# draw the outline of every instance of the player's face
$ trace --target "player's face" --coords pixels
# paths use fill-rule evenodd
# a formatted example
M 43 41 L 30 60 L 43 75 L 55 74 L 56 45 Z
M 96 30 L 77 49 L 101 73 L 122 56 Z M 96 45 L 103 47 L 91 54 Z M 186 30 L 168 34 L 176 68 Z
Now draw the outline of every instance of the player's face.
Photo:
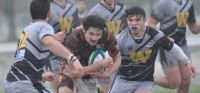
M 97 44 L 99 40 L 102 36 L 103 31 L 101 29 L 97 28 L 89 27 L 90 28 L 86 31 L 85 32 L 85 38 L 88 43 L 92 46 L 96 45 Z
M 127 21 L 130 31 L 134 34 L 134 33 L 137 34 L 141 32 L 143 29 L 144 31 L 146 19 L 141 16 L 128 16 Z
M 84 12 L 86 8 L 86 4 L 85 1 L 78 1 L 77 4 L 78 11 L 79 13 L 83 13 Z
M 108 5 L 112 5 L 115 1 L 116 0 L 104 0 Z

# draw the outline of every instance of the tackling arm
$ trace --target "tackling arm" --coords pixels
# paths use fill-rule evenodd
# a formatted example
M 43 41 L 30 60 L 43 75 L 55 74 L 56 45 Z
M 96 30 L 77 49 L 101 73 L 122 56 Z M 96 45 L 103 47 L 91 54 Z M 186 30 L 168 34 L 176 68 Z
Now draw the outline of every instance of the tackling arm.
M 42 38 L 42 41 L 45 46 L 53 53 L 67 60 L 71 59 L 75 59 L 73 58 L 71 58 L 72 53 L 60 43 L 51 36 L 46 36 Z M 75 72 L 76 70 L 78 75 L 82 75 L 83 74 L 83 70 L 82 70 L 83 68 L 79 61 L 77 60 L 73 60 L 73 61 L 72 63 L 75 69 Z
M 116 56 L 112 57 L 113 59 L 113 66 L 112 66 L 108 68 L 103 72 L 94 72 L 88 73 L 94 78 L 96 78 L 101 79 L 99 78 L 103 79 L 107 78 L 112 74 L 117 71 L 119 67 L 121 64 L 121 59 L 120 54 L 119 52 Z
M 82 77 L 86 75 L 88 75 L 88 73 L 93 73 L 93 71 L 97 70 L 99 68 L 106 68 L 110 66 L 111 63 L 112 65 L 112 61 L 110 58 L 106 58 L 104 59 L 99 62 L 94 63 L 94 64 L 86 66 L 83 66 L 83 72 L 84 72 L 82 76 L 77 77 L 76 72 L 75 74 L 73 70 L 74 70 L 73 64 L 72 66 L 72 63 L 70 63 L 68 64 L 70 72 L 69 77 L 73 79 L 73 78 L 77 78 Z
M 185 54 L 182 50 L 178 45 L 174 43 L 174 44 L 171 50 L 170 51 L 177 59 L 179 61 L 184 63 L 182 64 L 187 64 L 188 62 L 192 62 L 190 60 Z

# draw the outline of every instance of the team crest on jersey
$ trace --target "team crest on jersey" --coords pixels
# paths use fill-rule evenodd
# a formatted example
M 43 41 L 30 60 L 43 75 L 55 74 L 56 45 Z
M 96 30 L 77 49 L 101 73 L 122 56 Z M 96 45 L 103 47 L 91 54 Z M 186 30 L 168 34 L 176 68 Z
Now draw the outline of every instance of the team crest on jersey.
M 149 50 L 141 51 L 136 51 L 138 52 L 134 51 L 128 51 L 129 57 L 131 58 L 132 62 L 136 63 L 140 62 L 138 63 L 146 63 L 150 56 L 151 56 L 152 52 L 152 51 L 150 48 Z
M 189 12 L 176 12 L 175 16 L 176 14 L 177 26 L 180 27 L 186 27 L 187 20 L 189 16 Z

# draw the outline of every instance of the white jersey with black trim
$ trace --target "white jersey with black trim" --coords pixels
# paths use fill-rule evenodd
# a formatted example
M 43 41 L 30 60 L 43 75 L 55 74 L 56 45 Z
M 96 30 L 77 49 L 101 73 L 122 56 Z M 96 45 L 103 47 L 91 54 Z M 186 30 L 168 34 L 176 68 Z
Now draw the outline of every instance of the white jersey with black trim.
M 188 23 L 192 23 L 196 22 L 196 16 L 195 18 L 194 8 L 192 3 L 191 0 L 160 0 L 154 7 L 152 13 L 151 12 L 151 17 L 157 21 L 160 22 L 160 30 L 164 32 L 167 36 L 172 37 L 175 41 L 176 44 L 182 46 L 187 44 L 186 39 L 186 34 L 185 36 L 186 30 L 186 24 Z
M 116 2 L 114 6 L 114 9 L 109 9 L 105 7 L 102 3 L 99 3 L 92 8 L 89 12 L 88 15 L 98 15 L 105 19 L 106 20 L 107 20 L 106 24 L 108 28 L 108 31 L 112 32 L 116 37 L 122 30 L 124 30 L 127 26 L 126 19 L 124 14 L 126 9 L 127 9 L 127 6 L 123 4 Z
M 41 80 L 41 76 L 43 72 L 44 63 L 46 59 L 49 54 L 49 50 L 48 49 L 42 42 L 42 38 L 43 38 L 46 36 L 53 36 L 54 34 L 54 32 L 52 26 L 45 22 L 39 21 L 38 22 L 34 22 L 27 26 L 22 33 L 19 38 L 18 45 L 15 56 L 15 62 L 12 66 L 7 76 L 7 80 L 11 82 L 13 81 L 22 80 L 31 80 L 36 81 Z
M 117 39 L 118 43 L 118 47 L 119 47 L 122 59 L 121 64 L 117 73 L 121 78 L 130 81 L 153 81 L 154 66 L 156 58 L 158 51 L 159 48 L 161 47 L 167 50 L 171 50 L 172 46 L 173 48 L 173 43 L 169 41 L 169 39 L 160 31 L 154 29 L 148 26 L 146 26 L 146 30 L 144 35 L 143 38 L 139 39 L 134 39 L 134 37 L 132 36 L 130 31 L 129 28 L 126 29 L 118 35 Z

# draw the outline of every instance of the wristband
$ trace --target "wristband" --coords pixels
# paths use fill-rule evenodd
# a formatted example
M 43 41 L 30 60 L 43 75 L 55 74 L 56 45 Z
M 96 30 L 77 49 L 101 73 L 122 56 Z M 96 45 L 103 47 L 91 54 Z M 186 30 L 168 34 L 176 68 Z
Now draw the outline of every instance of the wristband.
M 67 57 L 67 61 L 70 62 L 75 62 L 77 59 L 77 57 L 72 54 L 71 54 Z
M 184 63 L 187 67 L 187 64 L 191 62 L 189 59 L 188 61 Z

